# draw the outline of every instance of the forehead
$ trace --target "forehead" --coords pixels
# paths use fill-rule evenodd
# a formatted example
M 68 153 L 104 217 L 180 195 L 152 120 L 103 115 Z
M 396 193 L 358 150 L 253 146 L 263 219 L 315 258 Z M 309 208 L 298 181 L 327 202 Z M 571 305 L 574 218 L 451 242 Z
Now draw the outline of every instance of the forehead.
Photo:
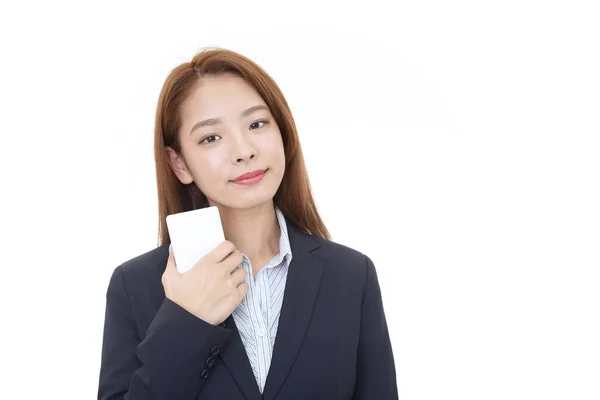
M 264 103 L 259 93 L 247 82 L 242 78 L 232 74 L 223 74 L 216 76 L 208 76 L 199 81 L 195 86 L 190 97 L 186 103 L 193 106 L 196 112 L 209 113 L 216 111 L 223 113 L 228 110 L 235 112 L 240 109 L 244 109 L 250 106 Z M 221 115 L 214 115 L 215 118 Z

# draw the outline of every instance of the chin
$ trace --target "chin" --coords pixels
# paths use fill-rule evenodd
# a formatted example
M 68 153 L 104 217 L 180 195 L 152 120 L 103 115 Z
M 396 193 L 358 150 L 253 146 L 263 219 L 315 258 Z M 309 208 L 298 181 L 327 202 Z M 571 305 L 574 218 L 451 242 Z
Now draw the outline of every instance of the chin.
M 230 191 L 225 191 L 227 192 L 210 198 L 210 204 L 217 206 L 234 209 L 247 209 L 256 207 L 273 200 L 274 194 L 270 196 L 270 193 L 246 193 L 242 194 L 238 193 L 233 193 Z
M 245 199 L 243 198 L 237 199 L 236 203 L 238 208 L 248 209 L 258 207 L 273 201 L 273 196 L 264 195 L 266 196 L 255 196 L 252 198 Z

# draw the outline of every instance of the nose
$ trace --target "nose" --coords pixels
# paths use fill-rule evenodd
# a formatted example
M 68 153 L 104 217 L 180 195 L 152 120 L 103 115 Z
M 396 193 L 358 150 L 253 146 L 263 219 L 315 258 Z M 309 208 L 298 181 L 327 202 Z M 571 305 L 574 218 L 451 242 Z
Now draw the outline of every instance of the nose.
M 256 157 L 256 150 L 255 148 L 249 139 L 247 133 L 243 133 L 238 135 L 233 139 L 232 156 L 234 163 L 244 163 L 249 161 Z

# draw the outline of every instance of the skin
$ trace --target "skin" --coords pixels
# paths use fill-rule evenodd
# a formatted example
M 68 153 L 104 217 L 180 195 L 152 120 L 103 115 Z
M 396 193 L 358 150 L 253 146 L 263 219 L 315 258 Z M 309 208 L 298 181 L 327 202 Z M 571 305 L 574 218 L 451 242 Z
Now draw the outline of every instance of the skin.
M 182 147 L 181 154 L 177 154 L 172 148 L 166 147 L 171 166 L 178 179 L 185 184 L 194 183 L 206 195 L 210 206 L 218 206 L 226 240 L 231 241 L 239 251 L 248 256 L 252 263 L 254 278 L 270 259 L 279 253 L 280 230 L 275 213 L 273 198 L 283 178 L 285 167 L 285 154 L 280 130 L 269 110 L 258 110 L 246 116 L 240 115 L 243 111 L 253 106 L 266 104 L 256 90 L 243 79 L 230 73 L 205 78 L 196 85 L 190 98 L 182 105 L 181 112 L 182 123 L 179 135 Z M 231 181 L 239 176 L 256 169 L 268 169 L 261 182 L 246 187 Z M 221 118 L 223 123 L 200 127 L 190 132 L 197 123 L 210 118 Z

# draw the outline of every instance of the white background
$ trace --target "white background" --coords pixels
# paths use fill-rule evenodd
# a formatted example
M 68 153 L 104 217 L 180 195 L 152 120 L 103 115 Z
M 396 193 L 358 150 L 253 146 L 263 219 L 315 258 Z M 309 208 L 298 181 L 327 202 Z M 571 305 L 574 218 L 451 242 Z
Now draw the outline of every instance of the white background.
M 220 46 L 240 52 L 261 65 L 282 88 L 296 120 L 316 201 L 334 240 L 370 255 L 378 270 L 394 351 L 401 399 L 600 399 L 600 14 L 593 1 L 424 1 L 354 4 L 343 2 L 160 2 L 26 2 L 0 5 L 0 80 L 2 207 L 1 369 L 3 398 L 44 399 L 92 399 L 97 390 L 106 290 L 111 272 L 120 264 L 156 246 L 158 221 L 153 152 L 153 122 L 158 93 L 170 70 L 205 46 Z

